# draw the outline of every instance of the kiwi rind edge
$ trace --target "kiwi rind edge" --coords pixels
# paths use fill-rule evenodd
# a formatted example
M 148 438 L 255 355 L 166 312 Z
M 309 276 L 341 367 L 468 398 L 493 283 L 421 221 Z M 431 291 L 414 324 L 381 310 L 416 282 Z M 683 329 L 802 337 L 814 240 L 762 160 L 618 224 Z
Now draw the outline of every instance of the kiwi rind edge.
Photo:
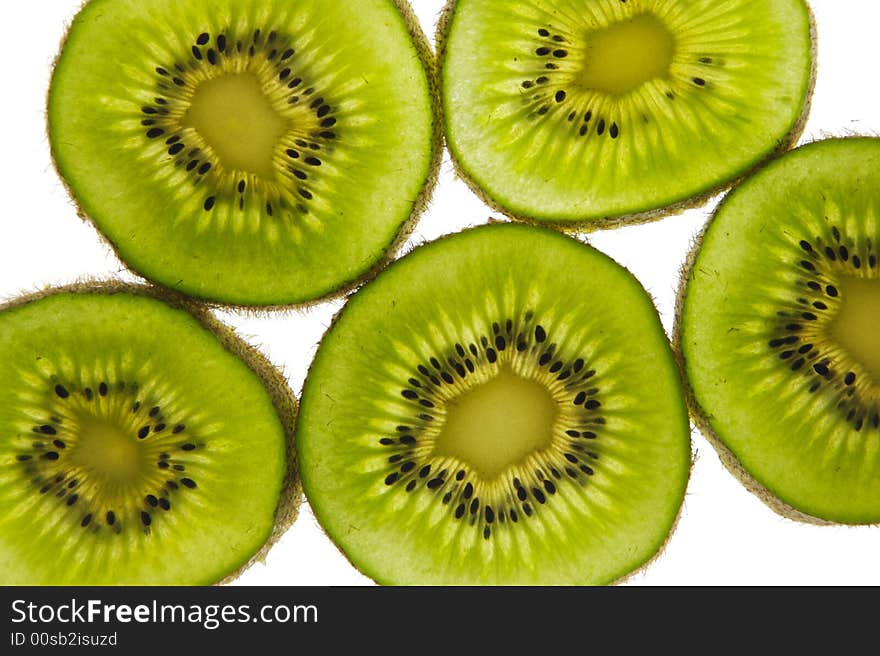
M 789 151 L 800 140 L 809 118 L 818 71 L 818 29 L 814 13 L 808 2 L 804 0 L 810 26 L 811 56 L 811 69 L 804 103 L 799 117 L 789 132 L 774 149 L 761 158 L 756 164 L 731 179 L 694 196 L 666 206 L 644 211 L 592 219 L 579 219 L 556 221 L 548 221 L 518 214 L 506 208 L 478 185 L 465 169 L 453 149 L 447 148 L 456 176 L 466 184 L 472 192 L 491 208 L 515 221 L 565 232 L 588 232 L 649 223 L 692 209 L 702 207 L 715 196 L 731 189 L 752 176 L 769 163 Z M 436 35 L 437 82 L 440 90 L 439 103 L 440 119 L 445 131 L 446 119 L 442 99 L 442 71 L 448 38 L 458 0 L 447 0 L 438 20 Z
M 693 432 L 691 429 L 688 444 L 690 462 L 684 482 L 685 493 L 676 515 L 672 522 L 664 540 L 650 557 L 631 571 L 607 583 L 606 586 L 616 586 L 626 583 L 646 571 L 652 564 L 663 556 L 681 521 L 687 500 L 687 491 L 696 461 L 693 439 Z M 316 524 L 341 556 L 361 574 L 384 586 L 393 584 L 372 573 L 354 561 L 339 545 L 336 540 L 315 517 Z M 656 311 L 656 303 L 652 295 L 629 270 L 605 253 L 592 246 L 583 236 L 566 234 L 566 236 L 582 245 L 592 248 L 613 261 L 630 276 L 634 279 Z M 688 408 L 690 408 L 689 389 L 677 350 L 674 345 L 670 343 L 674 366 L 682 388 Z M 484 227 L 484 225 L 475 225 L 458 232 L 443 235 L 436 239 L 415 246 L 402 256 L 403 257 L 420 247 L 438 244 L 457 235 Z M 347 309 L 347 302 L 334 314 L 318 343 L 322 344 Z M 317 349 L 307 369 L 305 380 L 308 381 L 318 357 Z M 489 224 L 506 224 L 511 222 L 490 217 Z M 533 228 L 549 230 L 548 226 L 540 224 L 527 224 Z M 303 493 L 308 503 L 308 492 L 303 485 Z M 296 425 L 295 432 L 299 431 Z M 298 424 L 299 414 L 296 418 Z
M 727 205 L 729 194 L 719 204 L 706 224 L 696 236 L 680 272 L 679 283 L 676 299 L 672 342 L 673 352 L 682 375 L 686 401 L 693 421 L 700 432 L 716 451 L 722 464 L 745 488 L 773 511 L 784 518 L 802 523 L 823 526 L 847 525 L 846 522 L 833 521 L 814 516 L 797 509 L 776 496 L 772 491 L 752 476 L 745 468 L 733 452 L 718 436 L 711 425 L 711 415 L 703 409 L 697 400 L 686 373 L 686 360 L 683 349 L 682 323 L 684 302 L 687 294 L 691 274 L 704 239 L 716 216 Z M 775 160 L 767 160 L 755 173 L 770 165 Z
M 298 403 L 283 374 L 256 348 L 237 335 L 233 329 L 216 319 L 203 305 L 181 295 L 154 285 L 135 284 L 110 280 L 85 280 L 62 286 L 49 286 L 37 291 L 23 294 L 0 304 L 0 313 L 52 296 L 62 294 L 103 295 L 126 294 L 150 298 L 162 302 L 175 309 L 186 312 L 195 318 L 201 326 L 216 337 L 224 348 L 238 358 L 260 379 L 270 398 L 281 423 L 285 436 L 287 462 L 286 471 L 276 512 L 273 530 L 264 545 L 238 568 L 217 581 L 216 585 L 226 584 L 236 579 L 246 570 L 257 562 L 264 562 L 269 551 L 297 518 L 303 495 L 299 474 L 295 444 L 295 429 Z
M 401 16 L 407 28 L 415 50 L 425 72 L 432 110 L 431 160 L 428 174 L 420 192 L 413 202 L 413 208 L 409 216 L 401 225 L 392 241 L 385 246 L 382 256 L 366 271 L 356 278 L 342 282 L 334 289 L 319 297 L 288 304 L 255 305 L 225 302 L 215 299 L 186 295 L 209 309 L 228 309 L 258 315 L 287 310 L 306 310 L 325 302 L 340 300 L 374 277 L 391 262 L 397 258 L 400 250 L 414 231 L 420 217 L 428 208 L 439 178 L 445 142 L 440 89 L 438 61 L 417 17 L 407 0 L 389 0 Z M 46 138 L 49 145 L 51 163 L 80 219 L 91 225 L 102 243 L 112 251 L 115 257 L 124 269 L 153 286 L 163 288 L 176 295 L 184 293 L 149 278 L 131 267 L 122 257 L 118 248 L 103 232 L 93 218 L 89 216 L 77 199 L 72 187 L 59 168 L 50 140 L 49 109 L 52 87 L 51 83 L 74 22 L 70 19 L 50 68 L 50 83 L 47 88 L 44 105 Z

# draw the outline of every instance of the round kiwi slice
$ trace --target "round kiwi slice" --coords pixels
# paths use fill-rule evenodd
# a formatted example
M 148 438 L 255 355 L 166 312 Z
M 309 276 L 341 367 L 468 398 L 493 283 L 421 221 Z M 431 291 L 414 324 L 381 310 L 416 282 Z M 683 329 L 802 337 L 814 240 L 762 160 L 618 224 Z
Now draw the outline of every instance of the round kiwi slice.
M 689 423 L 678 371 L 655 309 L 645 291 L 627 271 L 589 246 L 552 231 L 515 224 L 494 224 L 427 244 L 390 266 L 349 300 L 320 346 L 304 387 L 298 424 L 298 452 L 305 492 L 319 521 L 356 567 L 379 582 L 397 584 L 602 584 L 618 580 L 649 561 L 665 543 L 679 512 L 690 469 Z
M 425 203 L 440 153 L 440 127 L 431 90 L 435 85 L 429 47 L 406 3 L 380 0 L 342 2 L 271 0 L 90 0 L 74 19 L 54 70 L 48 101 L 49 137 L 57 167 L 84 214 L 90 218 L 127 265 L 150 280 L 192 296 L 232 305 L 261 306 L 299 304 L 345 288 L 383 264 Z
M 674 208 L 696 203 L 794 142 L 806 117 L 814 76 L 812 16 L 804 0 L 570 0 L 510 2 L 506 0 L 450 0 L 440 28 L 441 77 L 448 146 L 464 179 L 490 204 L 514 218 L 586 226 L 656 218 Z
M 725 464 L 776 510 L 790 516 L 856 524 L 880 522 L 880 342 L 877 337 L 880 303 L 880 140 L 874 138 L 834 139 L 805 146 L 779 159 L 730 194 L 718 210 L 693 254 L 680 299 L 677 337 L 692 391 L 692 404 L 705 434 L 719 447 Z
M 208 584 L 231 578 L 264 553 L 294 518 L 300 495 L 293 460 L 292 431 L 296 405 L 285 381 L 267 361 L 207 314 L 146 288 L 98 283 L 67 287 L 18 299 L 0 309 L 0 529 L 0 582 L 6 585 Z

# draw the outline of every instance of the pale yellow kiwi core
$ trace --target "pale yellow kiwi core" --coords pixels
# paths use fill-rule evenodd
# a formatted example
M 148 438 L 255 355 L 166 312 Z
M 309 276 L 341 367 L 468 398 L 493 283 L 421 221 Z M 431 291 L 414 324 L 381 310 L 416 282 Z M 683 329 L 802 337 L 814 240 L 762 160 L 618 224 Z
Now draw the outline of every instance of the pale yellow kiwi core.
M 273 108 L 263 91 L 259 79 L 253 74 L 248 72 L 224 75 L 202 82 L 194 92 L 183 122 L 184 127 L 193 127 L 213 149 L 224 168 L 256 174 L 267 180 L 275 179 L 273 163 L 274 150 L 287 129 L 285 121 Z
M 77 442 L 73 447 L 70 454 L 71 462 L 106 483 L 124 486 L 136 480 L 145 465 L 145 458 L 136 436 L 127 435 L 112 423 L 96 417 L 84 417 L 80 423 Z
M 880 280 L 850 277 L 846 277 L 840 280 L 838 287 L 842 303 L 831 325 L 831 334 L 841 347 L 845 350 L 870 373 L 876 383 L 880 385 Z
M 585 58 L 581 81 L 583 87 L 616 96 L 624 95 L 636 89 L 649 80 L 668 76 L 675 51 L 675 41 L 672 33 L 658 18 L 650 14 L 641 14 L 629 20 L 619 22 L 605 28 L 588 32 L 585 37 Z
M 435 455 L 455 457 L 466 463 L 485 479 L 490 480 L 531 453 L 547 448 L 551 444 L 558 411 L 557 405 L 550 393 L 543 385 L 516 374 L 508 367 L 504 367 L 490 380 L 470 390 L 448 404 L 445 423 L 436 440 Z

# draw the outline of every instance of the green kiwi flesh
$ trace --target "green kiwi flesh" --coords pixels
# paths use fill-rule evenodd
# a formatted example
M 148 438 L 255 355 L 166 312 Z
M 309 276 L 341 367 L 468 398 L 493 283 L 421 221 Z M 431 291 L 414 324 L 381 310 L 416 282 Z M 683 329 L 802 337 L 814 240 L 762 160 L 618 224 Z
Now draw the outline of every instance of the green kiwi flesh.
M 448 146 L 461 174 L 485 200 L 513 218 L 587 227 L 660 217 L 668 209 L 689 204 L 723 187 L 796 139 L 807 112 L 814 76 L 812 17 L 804 0 L 569 0 L 510 2 L 506 0 L 450 0 L 439 33 L 442 97 Z
M 391 265 L 350 299 L 321 343 L 305 383 L 297 428 L 298 461 L 307 498 L 324 529 L 358 569 L 380 582 L 390 584 L 602 584 L 620 580 L 649 561 L 665 543 L 679 513 L 690 468 L 689 425 L 681 382 L 668 340 L 649 296 L 629 272 L 585 244 L 543 228 L 493 223 L 421 247 Z
M 20 298 L 0 309 L 0 582 L 4 585 L 179 585 L 216 583 L 232 577 L 263 554 L 294 518 L 300 489 L 293 466 L 292 428 L 296 404 L 281 376 L 257 353 L 211 317 L 144 287 L 90 283 Z
M 54 69 L 48 103 L 49 136 L 56 166 L 80 207 L 130 268 L 148 279 L 188 295 L 224 304 L 259 306 L 301 304 L 350 286 L 384 262 L 422 208 L 432 183 L 440 146 L 430 49 L 407 5 L 389 0 L 361 0 L 337 3 L 314 0 L 90 0 L 74 19 Z
M 677 340 L 692 392 L 691 403 L 704 432 L 716 445 L 729 468 L 776 510 L 791 517 L 857 524 L 880 522 L 880 341 L 877 336 L 880 309 L 880 140 L 869 137 L 819 141 L 785 155 L 734 190 L 720 207 L 696 247 L 680 295 Z

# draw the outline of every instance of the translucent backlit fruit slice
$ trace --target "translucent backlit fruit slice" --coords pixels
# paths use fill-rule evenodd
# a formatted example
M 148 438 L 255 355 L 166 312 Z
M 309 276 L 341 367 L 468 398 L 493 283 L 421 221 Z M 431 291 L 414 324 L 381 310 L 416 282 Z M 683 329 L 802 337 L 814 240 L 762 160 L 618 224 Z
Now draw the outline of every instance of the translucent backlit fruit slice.
M 284 305 L 316 299 L 350 285 L 384 262 L 423 206 L 441 146 L 432 95 L 433 75 L 428 73 L 430 50 L 406 4 L 383 0 L 361 0 L 346 2 L 266 0 L 90 0 L 74 20 L 54 71 L 49 98 L 49 134 L 56 165 L 80 206 L 130 267 L 149 279 L 192 296 L 237 305 Z
M 680 381 L 667 339 L 649 297 L 630 273 L 588 246 L 553 232 L 515 224 L 479 228 L 424 246 L 389 267 L 350 300 L 322 342 L 304 388 L 298 431 L 298 453 L 306 494 L 322 526 L 360 570 L 386 584 L 583 584 L 613 582 L 644 565 L 664 544 L 678 514 L 690 468 L 689 427 Z
M 657 217 L 671 206 L 686 204 L 724 186 L 796 139 L 805 117 L 813 80 L 812 21 L 804 0 L 569 0 L 510 2 L 506 0 L 452 0 L 440 32 L 443 99 L 448 145 L 460 171 L 486 200 L 513 217 L 557 223 L 597 225 Z
M 740 186 L 723 203 L 708 228 L 690 266 L 680 308 L 679 341 L 704 433 L 715 440 L 728 467 L 783 514 L 851 523 L 880 522 L 880 262 L 880 139 L 851 139 L 817 142 L 786 155 Z
M 298 482 L 289 465 L 295 403 L 283 378 L 258 354 L 206 314 L 191 314 L 181 305 L 169 305 L 147 288 L 89 284 L 43 293 L 15 301 L 0 310 L 0 585 L 125 585 L 206 584 L 232 577 L 264 552 L 293 519 L 299 499 Z

